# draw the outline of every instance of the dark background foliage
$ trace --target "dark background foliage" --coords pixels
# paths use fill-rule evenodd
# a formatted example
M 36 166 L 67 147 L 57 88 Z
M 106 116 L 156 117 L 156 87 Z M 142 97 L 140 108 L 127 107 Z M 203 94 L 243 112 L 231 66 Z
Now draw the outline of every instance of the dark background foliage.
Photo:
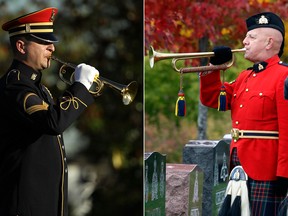
M 66 0 L 62 1 L 26 0 L 21 3 L 13 0 L 9 1 L 0 1 L 0 7 L 1 11 L 0 18 L 1 25 L 5 22 L 20 15 L 47 7 L 55 7 L 59 10 L 54 23 L 54 31 L 60 41 L 56 45 L 55 55 L 62 60 L 77 64 L 84 62 L 94 66 L 100 71 L 100 75 L 104 77 L 122 84 L 127 84 L 134 79 L 139 85 L 137 96 L 132 104 L 127 106 L 123 105 L 120 94 L 110 88 L 106 87 L 100 97 L 95 98 L 95 104 L 88 108 L 73 126 L 89 141 L 85 149 L 83 146 L 74 153 L 68 156 L 70 164 L 75 164 L 82 170 L 89 165 L 97 177 L 91 181 L 94 186 L 93 194 L 87 198 L 92 198 L 92 204 L 89 213 L 84 214 L 89 216 L 114 215 L 142 215 L 143 209 L 142 203 L 143 153 L 143 49 L 143 0 L 125 0 L 121 1 L 111 0 L 102 1 L 98 0 Z M 55 98 L 60 95 L 66 86 L 59 80 L 58 75 L 59 63 L 53 63 L 51 68 L 44 72 L 44 81 L 51 91 Z M 8 41 L 8 34 L 0 30 L 0 55 L 1 75 L 7 70 L 12 59 Z M 82 174 L 80 184 L 90 181 L 87 174 Z M 69 144 L 69 136 L 65 144 Z M 81 145 L 81 138 L 77 145 Z

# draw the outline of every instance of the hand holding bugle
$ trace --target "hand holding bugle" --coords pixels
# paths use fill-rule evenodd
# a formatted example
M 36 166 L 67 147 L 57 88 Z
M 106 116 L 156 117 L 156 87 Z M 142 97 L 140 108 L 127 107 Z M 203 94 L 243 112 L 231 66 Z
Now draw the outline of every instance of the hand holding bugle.
M 162 60 L 168 59 L 172 59 L 172 67 L 173 67 L 175 71 L 183 73 L 201 72 L 205 71 L 224 70 L 232 66 L 234 62 L 234 55 L 232 55 L 232 60 L 229 62 L 224 63 L 220 65 L 213 65 L 201 66 L 191 67 L 177 68 L 176 63 L 180 60 L 185 60 L 195 58 L 205 58 L 203 57 L 209 58 L 214 56 L 216 54 L 213 52 L 208 52 L 188 53 L 164 53 L 156 52 L 152 46 L 151 45 L 149 52 L 149 60 L 151 68 L 153 68 L 154 64 L 159 61 Z M 237 49 L 231 50 L 232 53 L 241 52 L 245 52 L 246 48 L 241 48 L 243 49 Z
M 105 85 L 115 90 L 121 94 L 122 96 L 122 100 L 124 105 L 129 105 L 133 101 L 136 96 L 138 89 L 138 85 L 136 81 L 133 81 L 126 85 L 120 84 L 103 77 L 99 76 L 100 77 L 95 77 L 92 85 L 89 90 L 89 91 L 92 95 L 96 97 L 101 95 Z M 74 76 L 74 71 L 76 67 L 77 66 L 73 64 L 68 62 L 65 62 L 61 60 L 54 56 L 51 56 L 51 59 L 57 62 L 62 64 L 62 65 L 59 70 L 59 76 L 61 80 L 65 83 L 69 85 L 72 85 L 75 79 Z M 73 69 L 73 71 L 69 73 L 69 71 L 67 68 Z

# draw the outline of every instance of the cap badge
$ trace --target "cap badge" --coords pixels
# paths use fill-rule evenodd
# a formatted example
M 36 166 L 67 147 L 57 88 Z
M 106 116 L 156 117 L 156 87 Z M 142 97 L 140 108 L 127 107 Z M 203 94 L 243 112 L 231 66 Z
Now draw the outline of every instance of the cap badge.
M 35 81 L 37 77 L 37 75 L 38 74 L 34 73 L 31 75 L 31 80 L 34 80 Z
M 56 14 L 54 9 L 52 9 L 51 17 L 50 18 L 50 22 L 53 22 L 55 18 L 55 14 Z
M 262 14 L 258 21 L 258 24 L 268 24 L 268 19 L 263 15 Z
M 25 32 L 28 33 L 30 32 L 31 28 L 29 23 L 28 23 L 26 24 L 25 25 Z

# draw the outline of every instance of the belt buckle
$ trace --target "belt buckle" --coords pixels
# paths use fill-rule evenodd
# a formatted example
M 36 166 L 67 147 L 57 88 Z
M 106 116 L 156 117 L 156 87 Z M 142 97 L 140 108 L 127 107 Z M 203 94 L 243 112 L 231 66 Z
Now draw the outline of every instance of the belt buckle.
M 237 141 L 239 138 L 239 133 L 240 135 L 239 130 L 239 129 L 234 128 L 232 129 L 231 130 L 231 135 L 234 141 Z

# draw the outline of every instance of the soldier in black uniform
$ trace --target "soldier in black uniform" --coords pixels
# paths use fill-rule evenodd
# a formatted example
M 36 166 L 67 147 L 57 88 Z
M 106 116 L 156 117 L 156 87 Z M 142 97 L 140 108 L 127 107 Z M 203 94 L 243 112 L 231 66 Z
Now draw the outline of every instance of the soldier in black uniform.
M 50 66 L 50 58 L 55 49 L 54 44 L 57 40 L 53 33 L 53 21 L 57 12 L 57 8 L 47 8 L 17 18 L 4 24 L 1 28 L 9 33 L 14 59 L 8 71 L 0 80 L 0 98 L 1 102 L 0 111 L 0 211 L 0 216 L 67 216 L 67 165 L 62 135 L 63 131 L 74 122 L 87 107 L 95 101 L 89 90 L 95 76 L 99 77 L 99 72 L 95 68 L 85 64 L 77 65 L 75 72 L 75 81 L 64 93 L 62 97 L 54 101 L 48 89 L 41 83 L 42 71 Z

